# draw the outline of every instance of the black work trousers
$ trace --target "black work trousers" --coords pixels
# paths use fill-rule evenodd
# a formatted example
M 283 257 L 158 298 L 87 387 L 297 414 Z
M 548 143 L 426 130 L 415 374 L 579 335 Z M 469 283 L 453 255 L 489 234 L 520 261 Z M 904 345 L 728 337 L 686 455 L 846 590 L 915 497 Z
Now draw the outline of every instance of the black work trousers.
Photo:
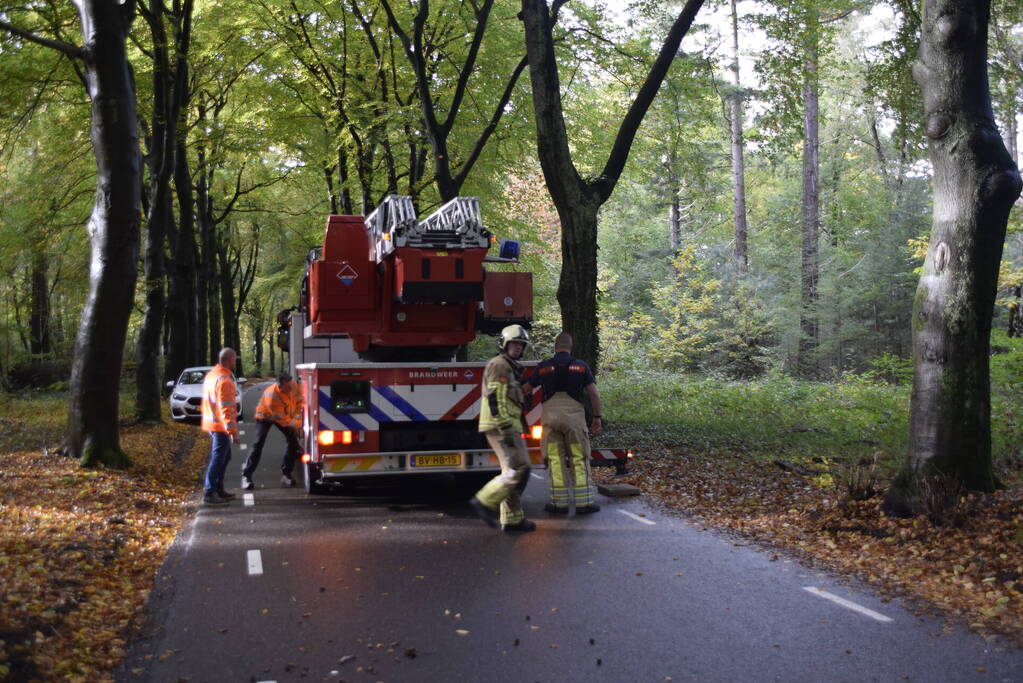
M 275 426 L 284 434 L 287 444 L 281 467 L 282 474 L 290 476 L 294 468 L 301 451 L 297 436 L 296 430 L 280 426 L 271 421 L 256 420 L 258 430 L 256 442 L 244 463 L 241 475 L 251 480 L 254 472 L 258 466 L 261 458 L 261 454 L 270 429 Z

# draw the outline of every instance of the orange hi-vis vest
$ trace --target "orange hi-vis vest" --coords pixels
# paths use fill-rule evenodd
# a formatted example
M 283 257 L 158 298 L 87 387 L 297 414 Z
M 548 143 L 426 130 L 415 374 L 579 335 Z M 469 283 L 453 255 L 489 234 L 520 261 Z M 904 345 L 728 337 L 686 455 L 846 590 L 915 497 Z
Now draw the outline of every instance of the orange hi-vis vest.
M 280 384 L 275 382 L 264 390 L 254 414 L 256 420 L 271 421 L 285 428 L 301 429 L 302 423 L 302 413 L 303 403 L 300 390 L 297 382 L 292 382 L 292 389 L 290 393 L 286 393 L 281 390 Z
M 208 432 L 224 432 L 234 435 L 238 433 L 237 417 L 238 413 L 238 400 L 235 381 L 232 371 L 219 364 L 207 373 L 203 383 L 202 408 L 202 430 Z

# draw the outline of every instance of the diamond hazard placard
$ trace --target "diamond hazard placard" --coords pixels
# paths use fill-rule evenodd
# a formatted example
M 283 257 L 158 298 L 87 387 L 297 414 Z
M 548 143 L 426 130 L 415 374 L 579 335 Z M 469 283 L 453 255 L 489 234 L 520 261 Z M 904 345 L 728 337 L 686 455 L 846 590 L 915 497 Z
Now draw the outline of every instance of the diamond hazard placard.
M 338 279 L 346 286 L 348 286 L 358 277 L 358 273 L 348 264 L 344 264 L 337 274 Z

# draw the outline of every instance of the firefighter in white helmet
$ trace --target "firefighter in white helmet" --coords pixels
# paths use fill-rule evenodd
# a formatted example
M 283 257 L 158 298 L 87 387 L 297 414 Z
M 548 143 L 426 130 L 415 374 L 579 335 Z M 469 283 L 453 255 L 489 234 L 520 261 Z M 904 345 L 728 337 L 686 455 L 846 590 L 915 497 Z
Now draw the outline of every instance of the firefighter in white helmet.
M 483 521 L 495 527 L 499 519 L 503 530 L 507 532 L 526 532 L 535 530 L 535 524 L 525 518 L 521 503 L 521 495 L 529 480 L 529 459 L 522 433 L 524 429 L 521 416 L 524 400 L 521 384 L 522 367 L 518 362 L 530 340 L 527 331 L 520 325 L 511 325 L 503 328 L 498 345 L 501 352 L 489 361 L 483 373 L 479 431 L 484 433 L 490 446 L 498 456 L 503 471 L 490 481 L 470 500 L 470 504 Z

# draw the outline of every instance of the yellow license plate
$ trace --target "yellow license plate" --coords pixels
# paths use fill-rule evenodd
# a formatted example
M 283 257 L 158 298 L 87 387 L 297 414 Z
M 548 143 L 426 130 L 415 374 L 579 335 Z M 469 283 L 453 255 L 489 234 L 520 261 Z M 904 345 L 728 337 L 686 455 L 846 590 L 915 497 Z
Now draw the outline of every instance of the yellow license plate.
M 446 454 L 444 455 L 420 455 L 414 456 L 412 466 L 417 467 L 446 466 L 457 466 L 461 465 L 461 454 Z

